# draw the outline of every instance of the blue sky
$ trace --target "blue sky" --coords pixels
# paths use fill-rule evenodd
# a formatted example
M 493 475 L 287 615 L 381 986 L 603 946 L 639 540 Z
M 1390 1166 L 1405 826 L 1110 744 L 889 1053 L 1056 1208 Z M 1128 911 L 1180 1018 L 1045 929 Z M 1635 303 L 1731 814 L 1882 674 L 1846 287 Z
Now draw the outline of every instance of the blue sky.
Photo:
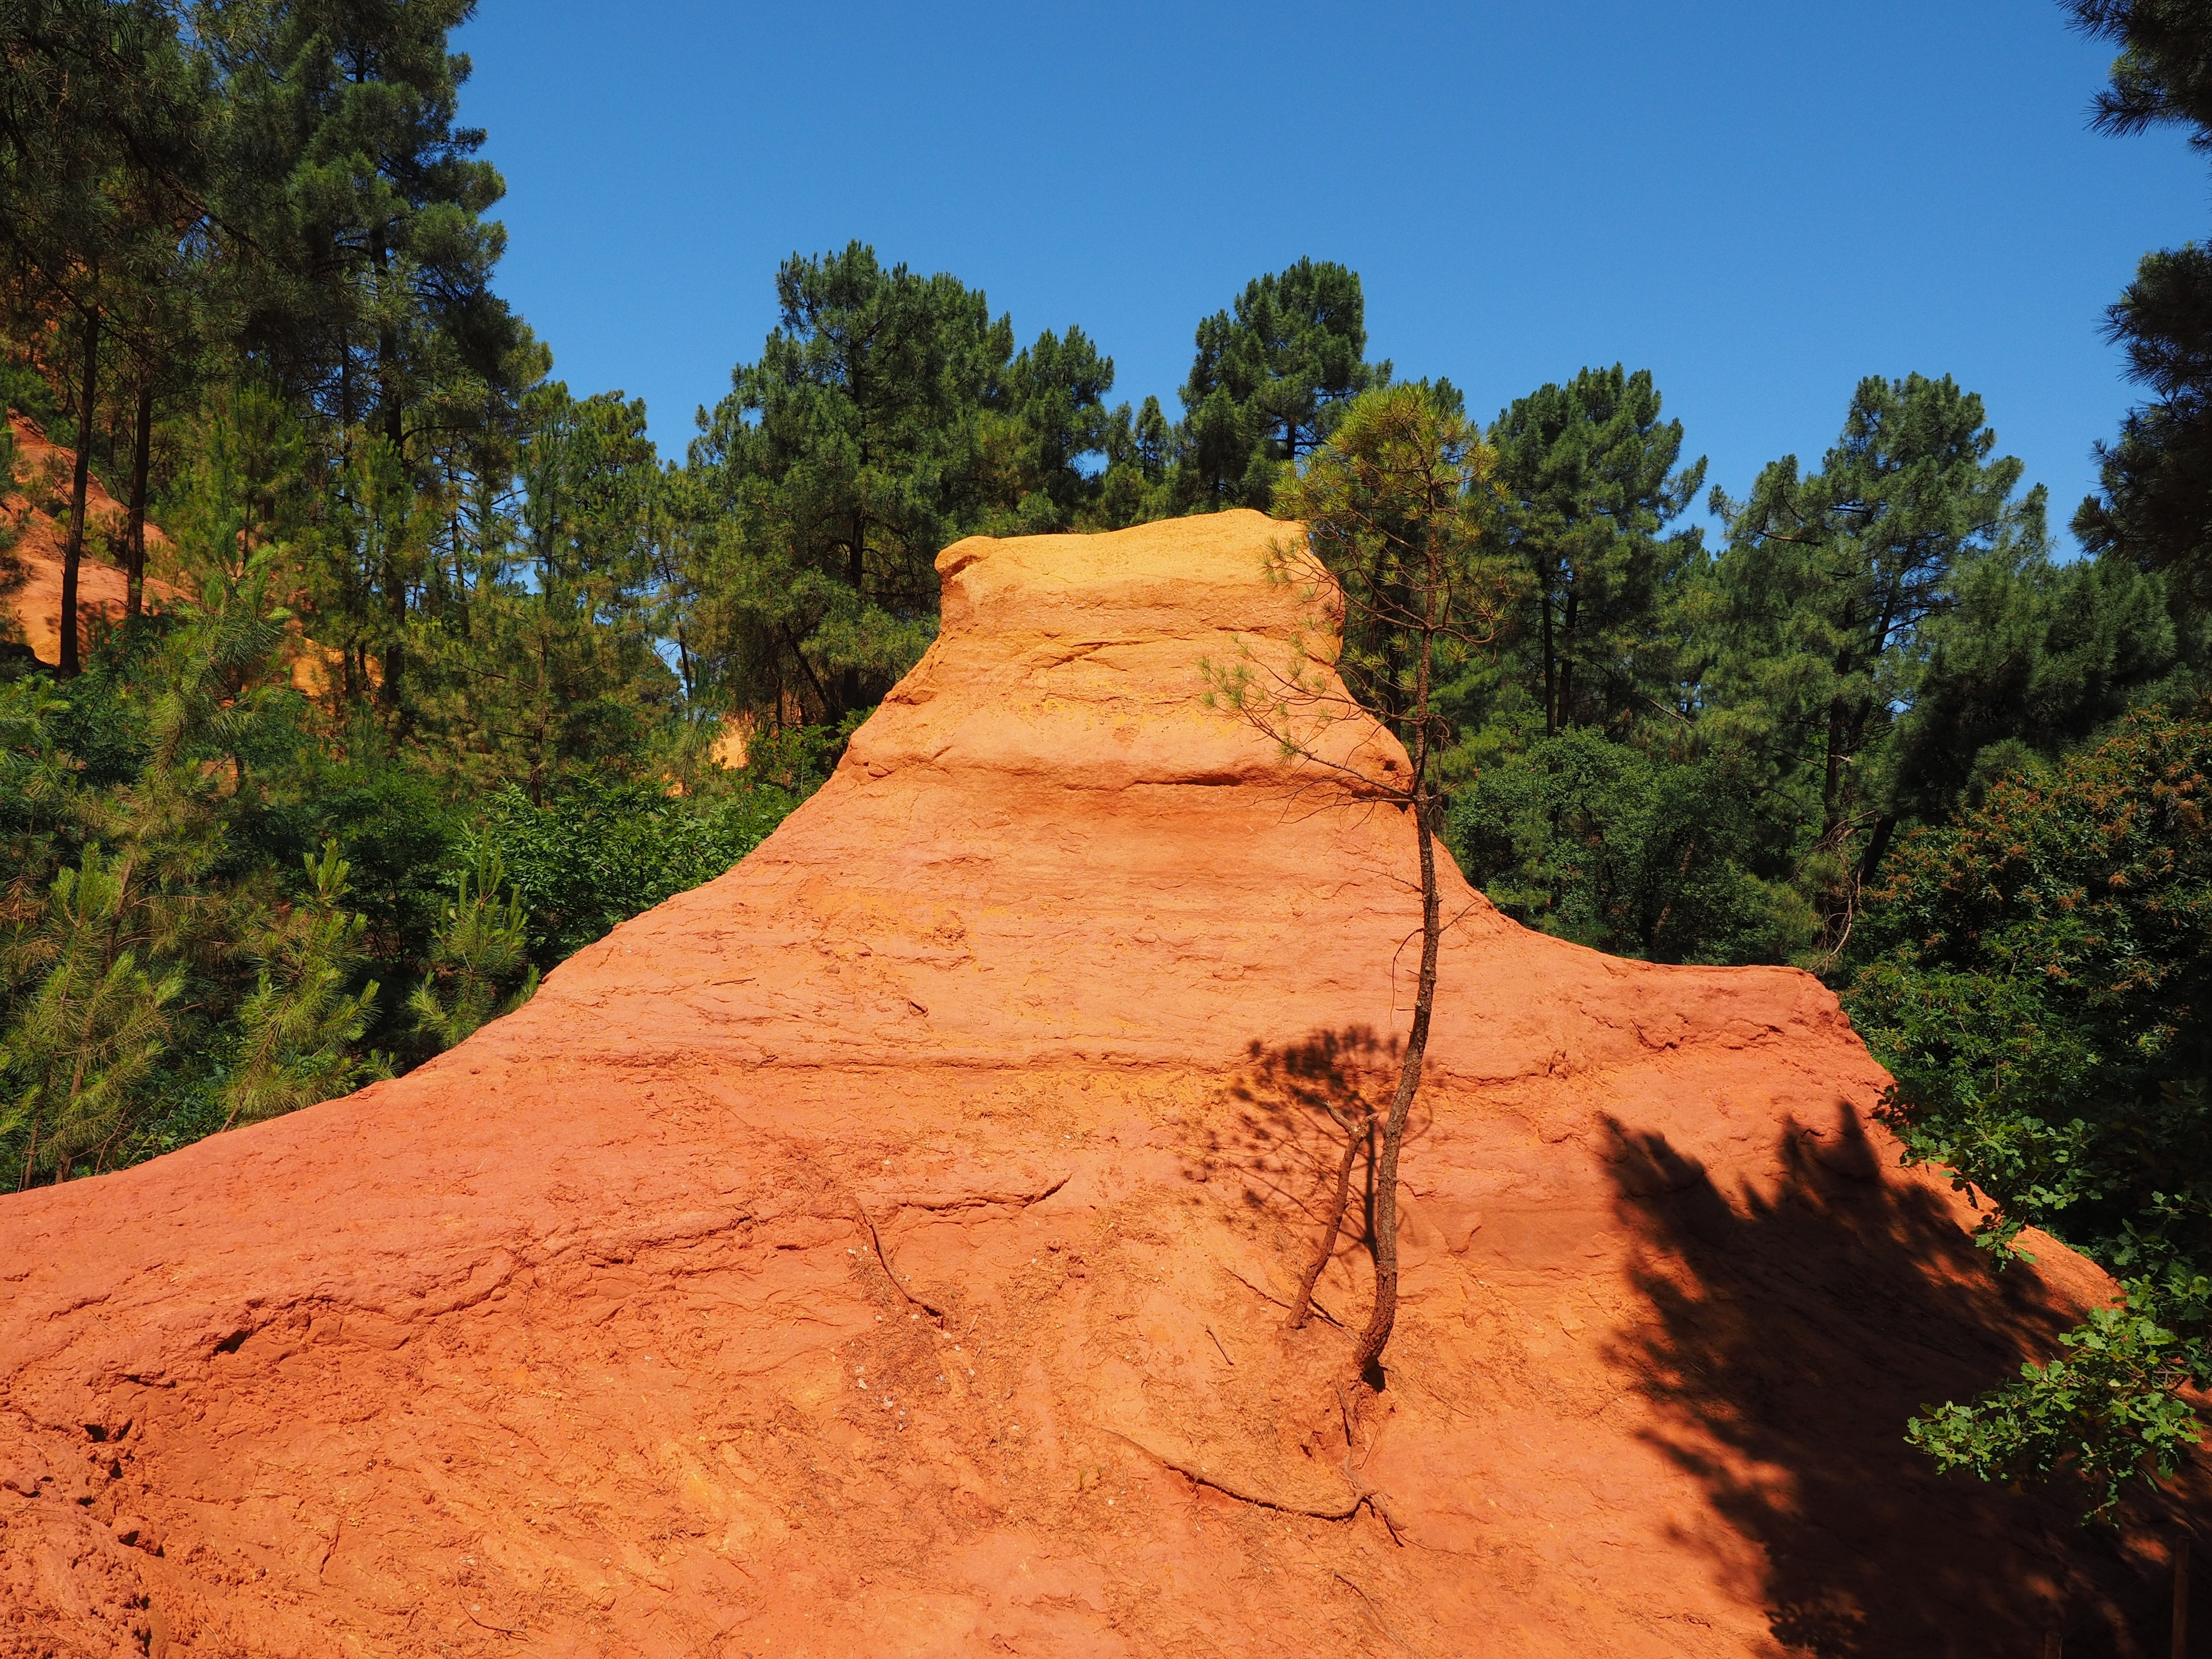
M 555 350 L 557 373 L 577 393 L 616 388 L 647 398 L 654 436 L 673 454 L 774 323 L 773 271 L 785 256 L 871 240 L 886 260 L 954 272 L 1011 313 L 1019 337 L 1079 322 L 1117 363 L 1116 399 L 1159 393 L 1172 416 L 1199 317 L 1226 305 L 1248 278 L 1305 254 L 1346 262 L 1364 276 L 1373 354 L 1408 376 L 1449 374 L 1480 416 L 1588 362 L 1649 368 L 1716 483 L 1741 494 L 1763 461 L 1793 451 L 1811 462 L 1832 440 L 1862 374 L 1950 374 L 1984 396 L 2002 446 L 2051 489 L 2058 526 L 2094 482 L 2090 444 L 2112 433 L 2131 396 L 2098 324 L 2142 252 L 2203 234 L 2212 185 L 2177 132 L 2116 140 L 2088 132 L 2085 113 L 2110 52 L 2068 31 L 2056 3 L 1919 0 L 1834 8 L 1712 3 L 1316 7 L 605 3 L 605 0 L 485 0 L 456 42 L 476 60 L 461 111 L 508 182 L 501 289 Z

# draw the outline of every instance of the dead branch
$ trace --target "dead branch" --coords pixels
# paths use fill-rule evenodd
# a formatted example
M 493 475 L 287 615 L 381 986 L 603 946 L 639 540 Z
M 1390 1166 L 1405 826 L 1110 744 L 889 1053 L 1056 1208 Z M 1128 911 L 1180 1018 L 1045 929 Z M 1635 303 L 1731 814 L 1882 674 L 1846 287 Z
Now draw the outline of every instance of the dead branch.
M 942 1328 L 947 1316 L 945 1311 L 909 1291 L 901 1282 L 891 1261 L 882 1244 L 877 1231 L 865 1207 L 856 1202 L 856 1212 L 871 1243 L 875 1256 L 893 1288 L 910 1306 L 928 1315 Z
M 1356 1497 L 1348 1507 L 1340 1510 L 1324 1510 L 1284 1502 L 1245 1490 L 1150 1446 L 1124 1432 L 1110 1429 L 1107 1431 L 1151 1459 L 1197 1485 L 1211 1488 L 1240 1502 L 1288 1515 L 1332 1522 L 1347 1521 L 1356 1516 L 1365 1498 Z

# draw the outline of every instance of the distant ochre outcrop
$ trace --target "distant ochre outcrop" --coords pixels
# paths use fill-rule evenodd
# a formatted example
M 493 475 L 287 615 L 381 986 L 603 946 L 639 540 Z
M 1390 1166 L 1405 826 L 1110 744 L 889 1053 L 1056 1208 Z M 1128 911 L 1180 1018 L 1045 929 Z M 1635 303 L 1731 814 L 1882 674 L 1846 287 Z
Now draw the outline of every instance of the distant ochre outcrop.
M 1305 619 L 1300 594 L 1262 578 L 1274 523 L 1233 512 L 1099 536 L 964 542 L 945 551 L 942 637 L 854 740 L 834 779 L 734 872 L 626 924 L 552 974 L 531 1005 L 406 1078 L 116 1174 L 0 1201 L 0 1654 L 867 1656 L 2032 1654 L 2053 1622 L 2084 1652 L 2154 1591 L 2051 1502 L 1942 1479 L 1900 1439 L 1913 1409 L 1996 1381 L 2106 1287 L 2063 1248 L 1996 1280 L 1966 1238 L 1970 1213 L 1868 1120 L 1886 1082 L 1821 985 L 1796 971 L 1653 967 L 1525 932 L 1446 870 L 1448 934 L 1428 1080 L 1405 1157 L 1407 1279 L 1384 1389 L 1350 1425 L 1334 1377 L 1367 1293 L 1356 1247 L 1322 1281 L 1322 1319 L 1285 1334 L 1328 1144 L 1317 1100 L 1383 1078 L 1419 957 L 1414 842 L 1396 811 L 1344 803 L 1200 695 L 1200 658 L 1277 651 Z
M 0 641 L 27 646 L 38 660 L 52 666 L 59 662 L 63 555 L 69 516 L 66 503 L 76 453 L 52 442 L 35 422 L 20 415 L 2 411 L 12 434 L 23 494 L 0 488 L 0 522 L 17 532 L 14 548 L 0 554 Z M 79 563 L 79 647 L 88 647 L 96 626 L 120 622 L 126 611 L 127 580 L 119 562 L 128 511 L 94 477 L 88 479 L 87 518 L 90 544 L 114 552 L 114 562 L 88 553 Z M 146 531 L 149 563 L 161 564 L 168 549 L 161 530 L 149 522 Z M 158 606 L 179 591 L 155 577 L 147 583 L 149 602 Z

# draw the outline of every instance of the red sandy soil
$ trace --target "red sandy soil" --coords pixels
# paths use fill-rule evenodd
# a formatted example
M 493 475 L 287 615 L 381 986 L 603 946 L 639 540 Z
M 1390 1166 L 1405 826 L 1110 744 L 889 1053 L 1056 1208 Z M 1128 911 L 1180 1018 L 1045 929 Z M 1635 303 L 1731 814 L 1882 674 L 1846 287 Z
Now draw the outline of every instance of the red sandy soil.
M 1364 1249 L 1348 1243 L 1321 1287 L 1326 1318 L 1284 1332 L 1331 1144 L 1313 1100 L 1388 1085 L 1387 1045 L 1407 1021 L 1419 910 L 1411 832 L 1393 810 L 1346 805 L 1200 696 L 1200 658 L 1279 653 L 1304 617 L 1298 592 L 1261 580 L 1271 522 L 1237 512 L 1098 537 L 965 542 L 946 551 L 943 637 L 861 732 L 832 781 L 737 870 L 628 924 L 551 975 L 532 1005 L 407 1078 L 119 1173 L 0 1201 L 0 1655 L 707 1656 L 2035 1655 L 2055 1625 L 2073 1656 L 2165 1650 L 2156 1534 L 2082 1532 L 2057 1502 L 1942 1478 L 1900 1439 L 1911 1412 L 1998 1379 L 2109 1285 L 2061 1247 L 1997 1279 L 1966 1238 L 1964 1206 L 1866 1121 L 1885 1084 L 1828 993 L 1796 971 L 1645 967 L 1536 936 L 1501 918 L 1450 871 L 1437 1041 L 1406 1164 L 1407 1293 L 1381 1395 L 1346 1404 L 1334 1388 L 1370 1282 Z M 1388 738 L 1347 732 L 1342 753 L 1384 765 Z
M 27 494 L 0 495 L 0 510 L 20 533 L 10 555 L 0 555 L 0 637 L 9 637 L 8 621 L 41 662 L 59 663 L 63 553 L 68 516 L 65 503 L 56 514 L 43 509 L 56 500 L 66 503 L 75 452 L 52 443 L 35 423 L 19 415 L 9 414 L 19 469 L 27 478 L 54 481 Z M 88 554 L 80 562 L 78 627 L 81 647 L 88 648 L 96 624 L 120 620 L 126 611 L 127 584 L 123 568 Z M 88 480 L 87 519 L 91 526 L 111 535 L 119 560 L 126 511 L 94 477 Z M 179 596 L 175 586 L 149 575 L 146 586 L 149 601 L 155 605 Z M 149 563 L 160 562 L 167 548 L 160 528 L 149 524 L 147 530 Z M 12 578 L 5 566 L 11 562 L 18 567 Z

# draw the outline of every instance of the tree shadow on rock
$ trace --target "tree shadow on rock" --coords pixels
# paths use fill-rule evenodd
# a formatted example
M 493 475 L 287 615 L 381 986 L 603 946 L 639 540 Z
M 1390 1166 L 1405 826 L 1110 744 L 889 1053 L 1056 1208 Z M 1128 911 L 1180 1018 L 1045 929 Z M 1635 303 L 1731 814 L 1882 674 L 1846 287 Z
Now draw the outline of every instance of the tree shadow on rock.
M 1254 1041 L 1227 1091 L 1235 1109 L 1226 1121 L 1212 1124 L 1186 1173 L 1197 1181 L 1234 1182 L 1243 1206 L 1286 1230 L 1284 1243 L 1297 1244 L 1297 1268 L 1305 1267 L 1328 1224 L 1339 1180 L 1349 1164 L 1352 1184 L 1334 1254 L 1337 1260 L 1371 1254 L 1376 1134 L 1396 1085 L 1402 1044 L 1360 1024 L 1312 1031 L 1297 1041 L 1270 1046 Z M 1406 1136 L 1410 1146 L 1427 1124 L 1427 1115 L 1418 1109 Z
M 1773 1192 L 1723 1194 L 1704 1167 L 1665 1139 L 1612 1121 L 1608 1163 L 1619 1219 L 1637 1242 L 1631 1283 L 1643 1306 L 1617 1339 L 1616 1356 L 1643 1373 L 1662 1423 L 1650 1437 L 1670 1460 L 1700 1480 L 1716 1511 L 1765 1555 L 1762 1590 L 1775 1638 L 1794 1652 L 1833 1659 L 1911 1655 L 2039 1656 L 2046 1630 L 2063 1632 L 2069 1659 L 2147 1654 L 2164 1638 L 2163 1583 L 2124 1535 L 2077 1525 L 2063 1493 L 2019 1493 L 1939 1472 L 1904 1439 L 1907 1419 L 1927 1404 L 1967 1398 L 2014 1374 L 2024 1358 L 2045 1355 L 2075 1317 L 2027 1265 L 1996 1273 L 1929 1185 L 1886 1173 L 1855 1112 L 1844 1103 L 1832 1130 L 1787 1123 L 1780 1143 L 1784 1175 Z

